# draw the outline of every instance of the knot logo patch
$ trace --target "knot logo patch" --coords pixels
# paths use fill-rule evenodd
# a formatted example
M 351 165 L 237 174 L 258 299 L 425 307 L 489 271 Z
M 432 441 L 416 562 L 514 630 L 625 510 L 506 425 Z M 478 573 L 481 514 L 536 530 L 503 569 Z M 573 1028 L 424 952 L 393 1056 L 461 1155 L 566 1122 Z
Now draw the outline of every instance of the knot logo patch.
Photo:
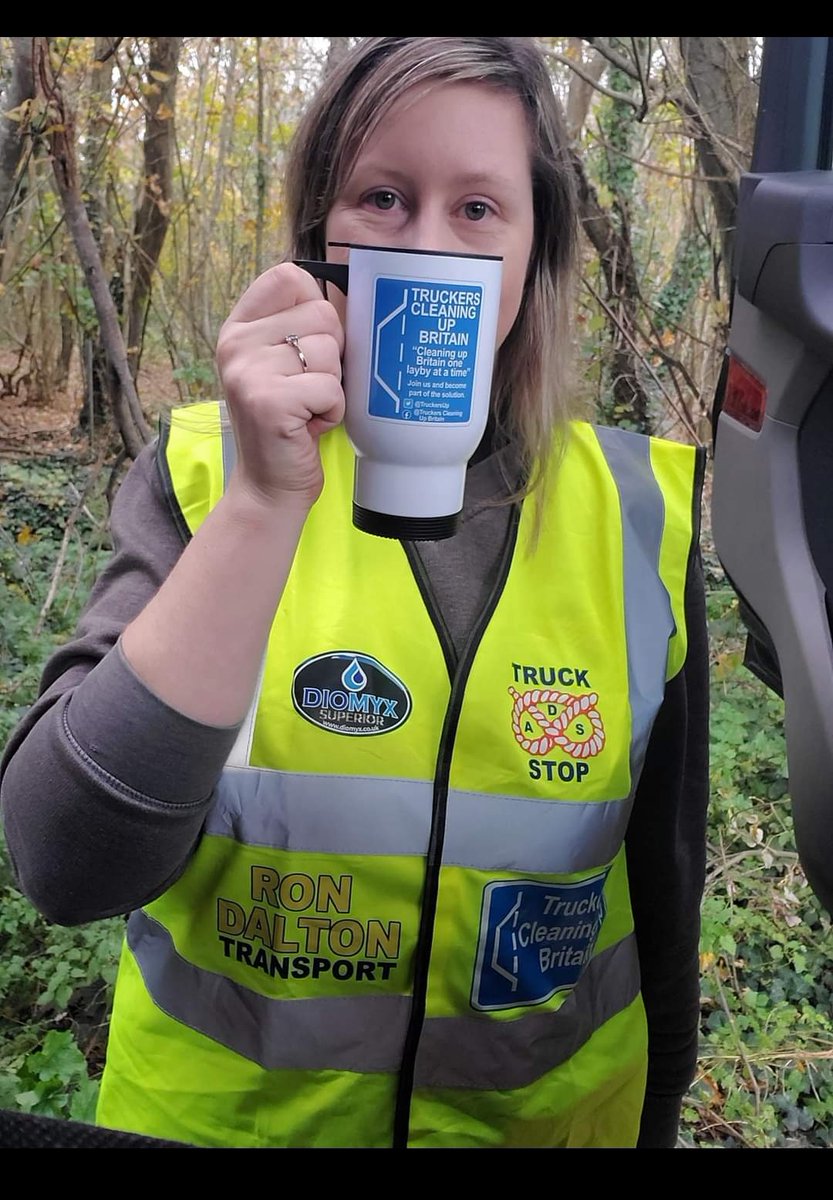
M 369 736 L 387 733 L 401 726 L 410 714 L 412 703 L 408 688 L 395 674 L 373 657 L 355 651 L 340 651 L 322 654 L 306 660 L 295 669 L 292 684 L 292 699 L 295 710 L 306 720 L 324 730 L 350 736 Z
M 605 871 L 593 877 L 573 884 L 541 883 L 523 880 L 493 882 L 484 887 L 479 938 L 471 999 L 472 1008 L 487 1011 L 542 1004 L 559 991 L 574 987 L 586 965 L 592 957 L 606 911 L 603 889 L 607 875 Z
M 574 759 L 593 757 L 601 751 L 605 742 L 604 726 L 597 707 L 599 696 L 594 692 L 584 695 L 545 689 L 531 689 L 522 693 L 510 686 L 509 692 L 514 702 L 512 713 L 512 729 L 517 742 L 528 754 L 541 755 L 557 748 Z
M 530 757 L 528 765 L 530 779 L 553 784 L 581 784 L 591 773 L 590 761 L 602 752 L 606 741 L 605 729 L 598 706 L 599 696 L 589 678 L 591 668 L 571 666 L 533 666 L 521 663 L 512 663 L 514 683 L 521 686 L 507 688 L 512 699 L 511 727 L 516 742 Z M 573 689 L 589 689 L 581 694 Z

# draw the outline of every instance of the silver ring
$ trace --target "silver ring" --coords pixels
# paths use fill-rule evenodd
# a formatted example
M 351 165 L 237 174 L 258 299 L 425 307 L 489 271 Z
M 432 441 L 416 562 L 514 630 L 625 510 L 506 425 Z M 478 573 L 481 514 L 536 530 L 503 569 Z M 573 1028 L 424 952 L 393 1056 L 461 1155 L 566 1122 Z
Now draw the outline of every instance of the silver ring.
M 299 335 L 295 334 L 287 334 L 283 340 L 284 343 L 290 345 L 296 352 L 302 367 L 303 372 L 307 372 L 309 369 L 308 361 L 299 344 Z

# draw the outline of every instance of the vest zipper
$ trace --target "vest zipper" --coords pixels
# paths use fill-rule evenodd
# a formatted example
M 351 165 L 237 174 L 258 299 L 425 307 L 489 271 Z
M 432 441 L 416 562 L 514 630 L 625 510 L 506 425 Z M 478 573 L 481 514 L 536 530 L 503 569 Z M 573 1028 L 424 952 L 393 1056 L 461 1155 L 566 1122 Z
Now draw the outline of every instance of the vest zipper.
M 516 545 L 521 506 L 516 504 L 513 509 L 494 585 L 487 601 L 471 633 L 458 663 L 447 627 L 439 611 L 423 565 L 412 548 L 403 545 L 427 609 L 438 635 L 449 671 L 452 687 L 440 740 L 434 784 L 431 831 L 426 859 L 425 881 L 414 964 L 413 998 L 398 1081 L 394 1119 L 393 1148 L 407 1148 L 415 1064 L 425 1017 L 428 979 L 443 852 L 450 767 L 466 683 L 480 641 L 503 592 Z

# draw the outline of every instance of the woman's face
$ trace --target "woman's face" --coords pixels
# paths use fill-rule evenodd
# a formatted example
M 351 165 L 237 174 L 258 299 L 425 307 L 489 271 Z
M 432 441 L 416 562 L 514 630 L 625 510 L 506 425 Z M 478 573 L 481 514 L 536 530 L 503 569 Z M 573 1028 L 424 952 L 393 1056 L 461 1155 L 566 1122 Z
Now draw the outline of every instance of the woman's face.
M 519 99 L 507 92 L 478 83 L 447 83 L 406 94 L 385 117 L 357 159 L 326 221 L 326 240 L 459 253 L 502 256 L 504 262 L 497 342 L 500 347 L 518 315 L 532 245 L 534 224 L 529 139 L 525 115 Z M 344 262 L 348 251 L 328 246 L 328 258 Z M 344 297 L 330 287 L 330 298 L 343 315 Z

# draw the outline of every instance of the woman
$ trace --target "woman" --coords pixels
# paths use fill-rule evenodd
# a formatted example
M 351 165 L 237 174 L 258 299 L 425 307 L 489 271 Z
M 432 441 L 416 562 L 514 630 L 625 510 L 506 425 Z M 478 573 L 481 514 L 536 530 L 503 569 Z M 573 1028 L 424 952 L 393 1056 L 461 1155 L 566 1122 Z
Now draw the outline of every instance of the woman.
M 462 528 L 445 542 L 404 544 L 360 534 L 349 522 L 352 455 L 341 428 L 342 299 L 287 262 L 254 281 L 223 326 L 216 351 L 236 448 L 216 409 L 175 412 L 157 450 L 140 455 L 113 507 L 115 557 L 94 592 L 75 639 L 48 664 L 41 696 L 8 747 L 2 793 L 8 842 L 22 888 L 50 918 L 72 923 L 132 910 L 118 984 L 98 1120 L 109 1125 L 205 1145 L 406 1146 L 671 1145 L 696 1056 L 698 907 L 703 878 L 706 771 L 705 633 L 696 546 L 701 464 L 689 448 L 565 421 L 563 370 L 576 213 L 566 143 L 544 62 L 529 38 L 366 38 L 313 100 L 296 137 L 286 192 L 293 258 L 323 258 L 331 241 L 499 255 L 504 264 L 490 426 L 469 466 Z M 387 721 L 370 737 L 322 718 L 325 690 L 351 683 Z

